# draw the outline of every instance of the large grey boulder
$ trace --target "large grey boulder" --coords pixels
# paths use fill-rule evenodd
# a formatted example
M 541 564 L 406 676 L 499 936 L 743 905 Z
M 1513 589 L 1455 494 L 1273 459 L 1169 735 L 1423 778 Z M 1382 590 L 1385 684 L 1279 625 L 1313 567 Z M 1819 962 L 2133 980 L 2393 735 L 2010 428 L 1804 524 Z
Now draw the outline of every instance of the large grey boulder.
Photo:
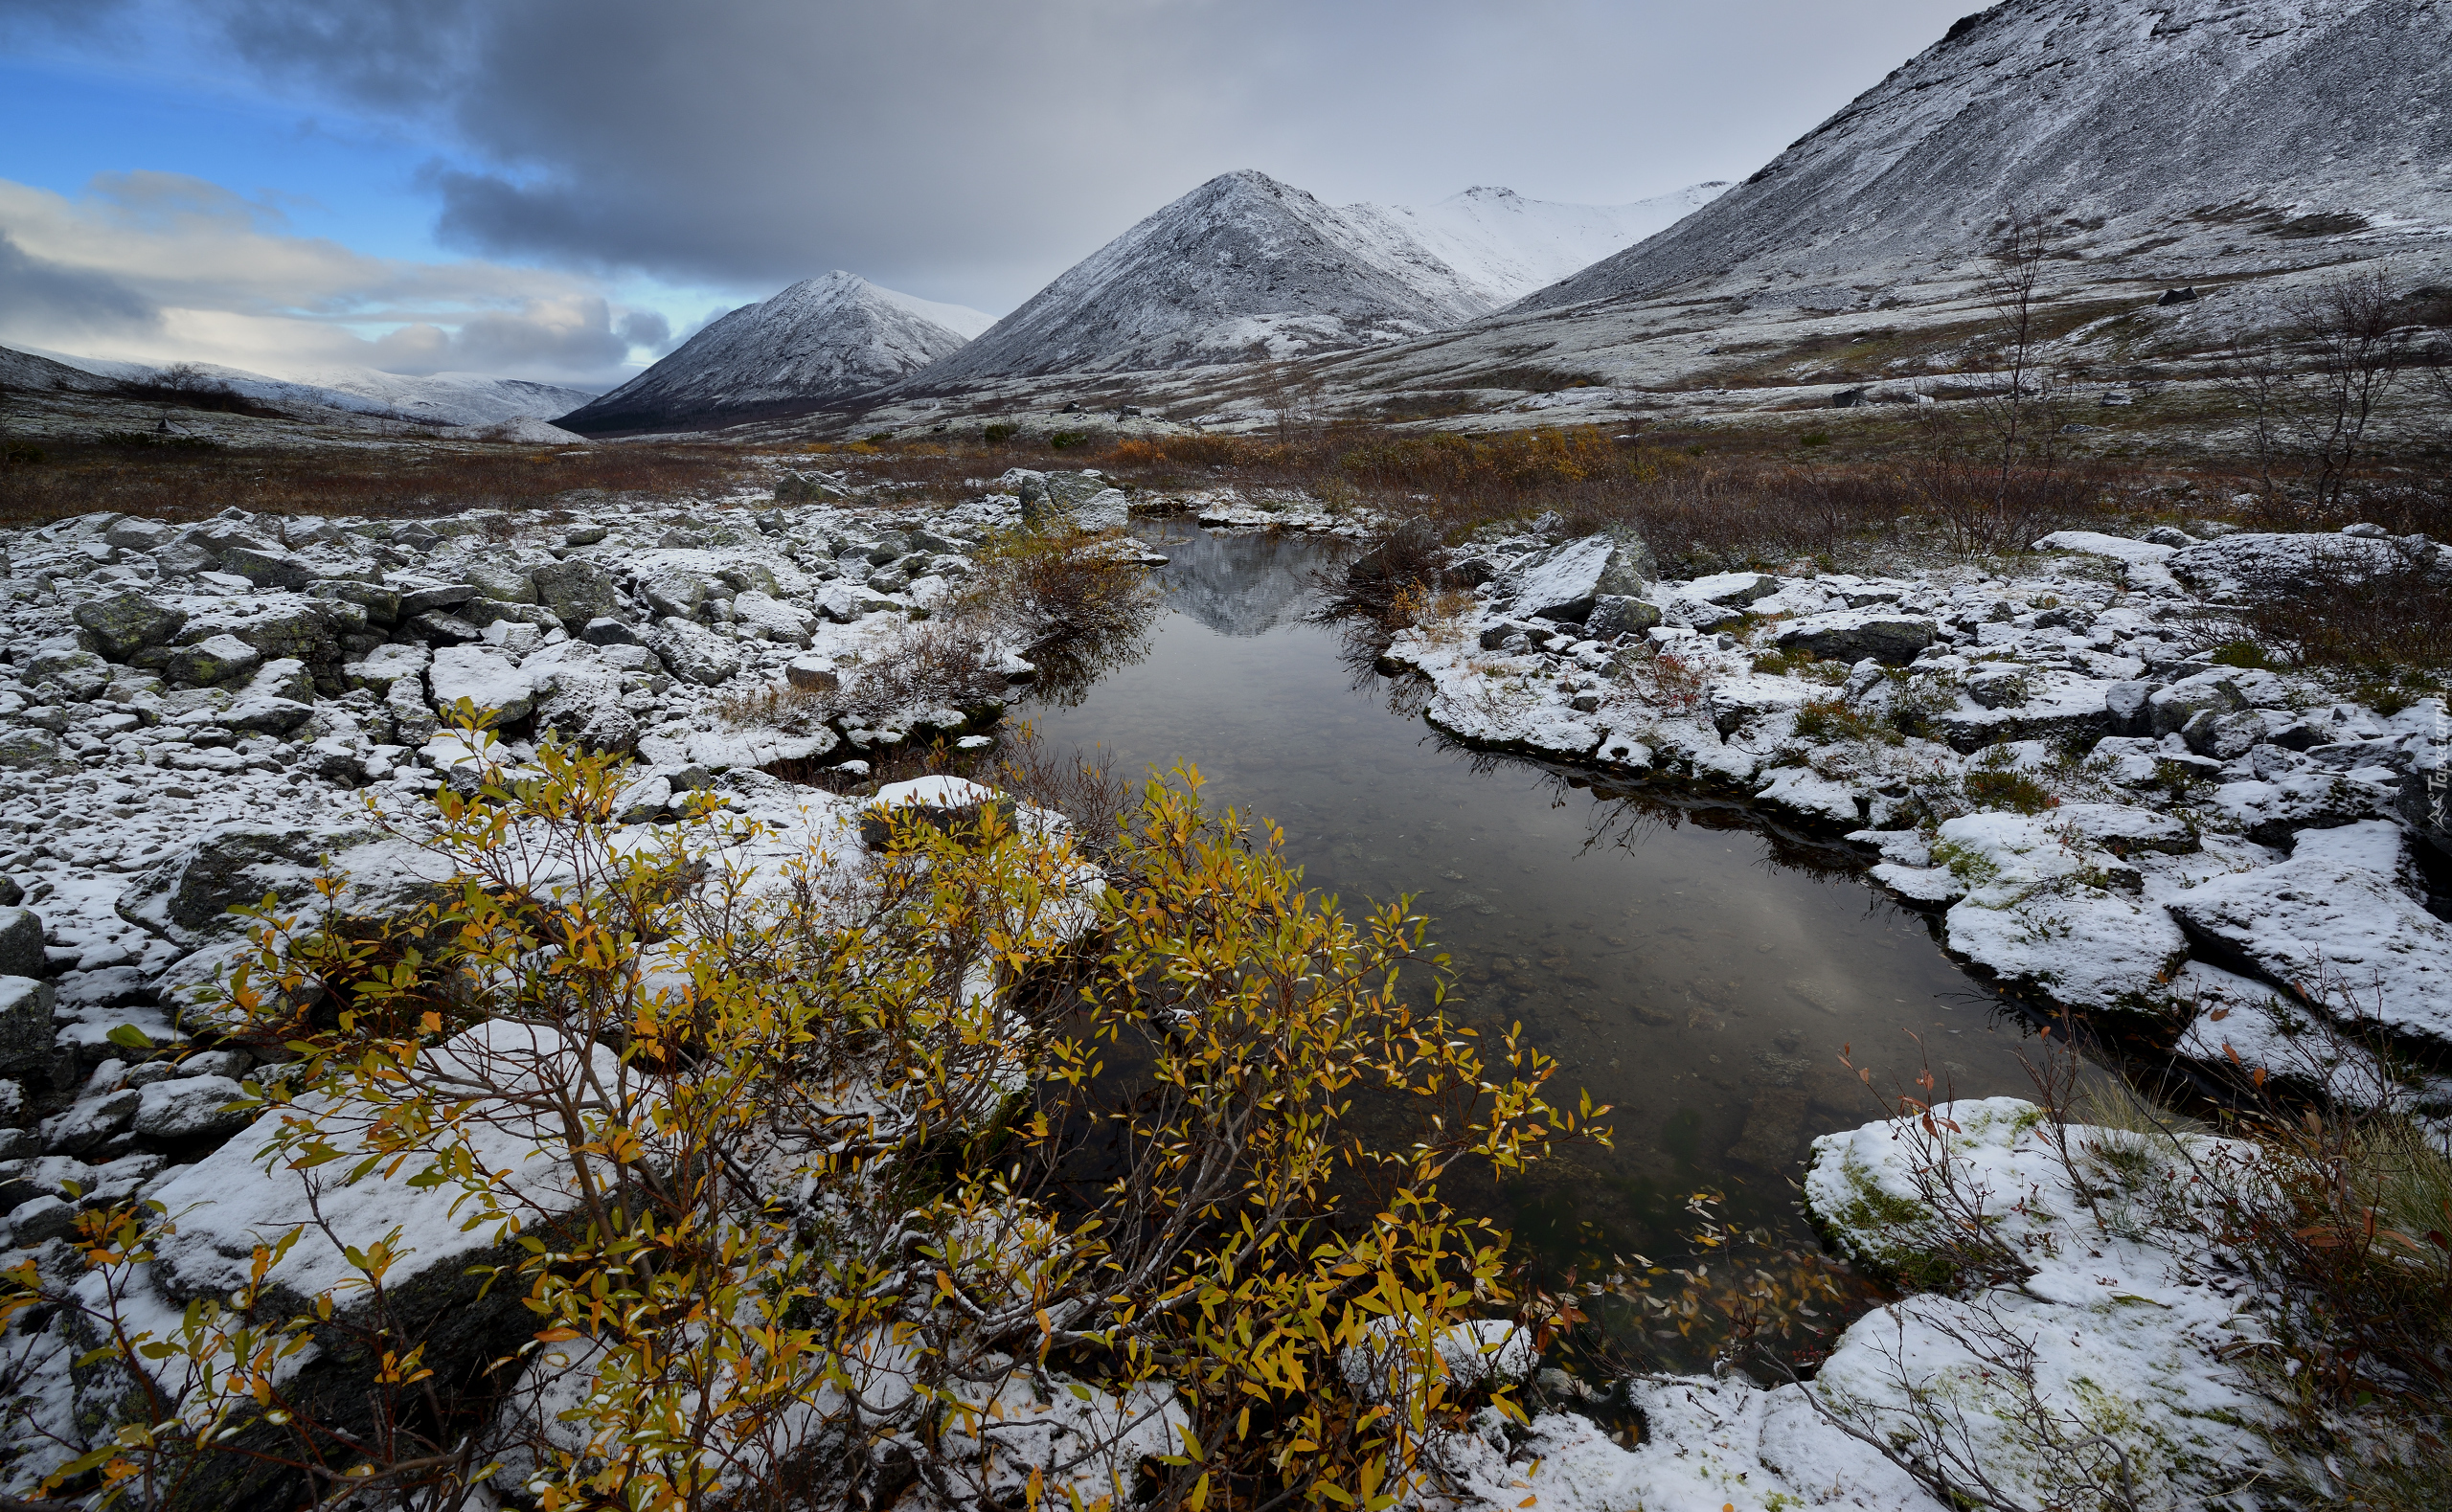
M 134 591 L 125 591 L 78 604 L 73 617 L 99 641 L 101 653 L 111 659 L 123 661 L 147 647 L 164 643 L 174 638 L 189 620 L 186 611 L 160 602 L 155 597 Z
M 568 625 L 585 625 L 595 619 L 616 615 L 620 604 L 618 586 L 610 573 L 596 563 L 584 560 L 566 560 L 539 566 L 531 574 L 536 599 Z
M 2147 733 L 2158 738 L 2186 731 L 2200 714 L 2224 715 L 2247 707 L 2243 694 L 2225 673 L 2210 672 L 2191 676 L 2151 692 L 2146 701 Z
M 139 655 L 136 665 L 157 670 L 166 680 L 177 685 L 203 687 L 216 685 L 252 673 L 264 660 L 263 652 L 234 635 L 219 632 L 187 644 L 156 647 Z
M 107 543 L 124 551 L 151 553 L 173 541 L 176 533 L 173 528 L 164 521 L 133 517 L 124 517 L 109 526 L 103 532 L 103 538 Z
M 317 575 L 311 566 L 303 558 L 281 549 L 234 546 L 221 553 L 218 562 L 220 570 L 245 577 L 259 588 L 304 590 Z
M 113 673 L 110 665 L 94 650 L 95 637 L 81 630 L 74 634 L 49 638 L 39 643 L 18 676 L 29 687 L 45 681 L 56 682 L 77 699 L 90 699 L 107 686 Z
M 1638 597 L 1657 572 L 1648 546 L 1638 535 L 1623 534 L 1586 536 L 1533 553 L 1517 562 L 1492 584 L 1495 598 L 1510 602 L 1512 614 L 1580 624 L 1589 617 L 1600 596 Z
M 1875 610 L 1847 610 L 1802 618 L 1782 625 L 1774 637 L 1774 646 L 1782 651 L 1807 651 L 1819 660 L 1854 664 L 1869 658 L 1887 666 L 1906 666 L 1940 636 L 1935 621 Z
M 679 618 L 689 620 L 696 617 L 718 580 L 706 574 L 678 566 L 665 565 L 647 574 L 640 584 L 651 610 L 660 619 Z
M 536 587 L 529 573 L 514 566 L 477 562 L 464 569 L 464 577 L 480 591 L 478 597 L 509 603 L 534 604 L 538 602 Z
M 364 609 L 369 624 L 388 629 L 397 624 L 400 617 L 402 595 L 398 590 L 384 585 L 345 578 L 317 580 L 309 585 L 308 593 L 314 597 L 353 602 Z
M 501 652 L 487 644 L 466 644 L 436 650 L 426 675 L 431 697 L 438 711 L 447 711 L 464 698 L 479 710 L 496 710 L 501 723 L 512 723 L 527 717 L 534 706 L 534 679 Z
M 0 976 L 0 1075 L 17 1076 L 48 1071 L 54 1049 L 53 1012 L 57 994 L 51 983 L 31 976 Z
M 2395 541 L 2337 533 L 2241 533 L 2174 551 L 2164 563 L 2173 575 L 2198 591 L 2214 595 L 2243 593 L 2281 595 L 2304 593 L 2338 583 L 2354 583 L 2410 561 L 2409 553 Z
M 278 907 L 293 909 L 315 901 L 315 882 L 326 863 L 349 878 L 335 901 L 344 914 L 378 917 L 400 914 L 430 895 L 426 888 L 447 869 L 441 861 L 417 847 L 369 829 L 237 821 L 218 825 L 137 875 L 125 890 L 116 908 L 121 916 L 182 945 L 193 946 L 243 937 L 247 920 L 229 911 L 272 897 Z
M 2332 844 L 2311 844 L 2304 835 L 2291 859 L 2271 867 L 2218 876 L 2178 893 L 2168 908 L 2199 950 L 2221 965 L 2262 978 L 2337 1017 L 2369 1021 L 2441 1053 L 2452 1050 L 2452 926 L 2436 917 L 2400 887 L 2396 877 L 2357 853 L 2353 835 L 2334 836 Z M 2392 826 L 2381 821 L 2370 821 L 2379 834 Z
M 706 686 L 717 686 L 738 671 L 738 657 L 730 643 L 710 630 L 677 615 L 666 616 L 649 637 L 649 645 L 673 677 Z
M 256 1115 L 248 1110 L 228 1108 L 244 1095 L 240 1084 L 230 1076 L 206 1074 L 160 1081 L 142 1088 L 130 1126 L 139 1137 L 169 1143 L 225 1139 L 254 1121 Z
M 534 714 L 538 730 L 551 730 L 585 749 L 626 753 L 635 748 L 640 733 L 638 722 L 625 706 L 622 688 L 622 670 L 599 648 L 583 642 L 569 642 L 534 653 L 522 666 L 537 687 Z
M 345 680 L 352 688 L 365 688 L 387 696 L 395 683 L 404 678 L 420 681 L 432 659 L 432 652 L 422 644 L 394 643 L 375 647 L 361 660 L 346 664 L 343 670 Z
M 45 964 L 45 929 L 42 919 L 31 910 L 13 906 L 0 909 L 0 976 L 33 977 L 41 973 Z

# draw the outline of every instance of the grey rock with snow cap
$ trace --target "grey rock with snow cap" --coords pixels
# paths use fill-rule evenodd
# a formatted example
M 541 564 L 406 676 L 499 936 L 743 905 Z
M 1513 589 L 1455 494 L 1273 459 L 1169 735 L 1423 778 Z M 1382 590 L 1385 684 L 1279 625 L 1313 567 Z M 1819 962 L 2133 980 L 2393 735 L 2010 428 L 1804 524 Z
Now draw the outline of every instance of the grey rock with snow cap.
M 135 665 L 154 669 L 173 684 L 194 687 L 216 685 L 252 673 L 264 661 L 264 653 L 234 634 L 215 633 L 188 643 L 151 648 L 136 657 Z
M 50 982 L 29 976 L 0 976 L 0 1075 L 16 1076 L 48 1070 L 53 1050 L 53 1014 L 57 992 Z
M 31 910 L 16 906 L 0 908 L 0 977 L 35 977 L 45 965 L 45 929 L 41 917 Z
M 156 596 L 133 591 L 125 591 L 80 602 L 74 612 L 75 621 L 97 639 L 102 655 L 120 662 L 149 646 L 165 643 L 174 638 L 189 620 L 185 610 L 162 602 Z
M 527 717 L 534 706 L 534 680 L 504 653 L 487 644 L 465 644 L 438 649 L 426 673 L 429 695 L 438 711 L 448 711 L 464 699 L 478 710 L 494 710 L 503 723 L 514 723 Z
M 555 614 L 566 625 L 585 625 L 600 618 L 614 616 L 620 604 L 619 587 L 611 574 L 600 564 L 582 559 L 543 563 L 531 572 L 536 600 Z M 597 538 L 602 540 L 602 530 L 599 527 Z
M 220 570 L 242 576 L 259 588 L 303 590 L 317 576 L 311 566 L 294 553 L 274 548 L 234 546 L 220 553 L 217 564 Z
M 1939 638 L 1939 625 L 1932 620 L 1873 610 L 1844 610 L 1803 618 L 1779 626 L 1773 643 L 1782 651 L 1805 650 L 1820 660 L 1853 664 L 1869 658 L 1893 666 L 1906 666 Z
M 2207 672 L 2188 677 L 2153 692 L 2146 700 L 2147 732 L 2155 737 L 2183 733 L 2199 714 L 2224 715 L 2245 707 L 2245 698 L 2226 673 Z
M 139 1137 L 170 1143 L 224 1139 L 250 1125 L 257 1112 L 227 1107 L 245 1095 L 239 1083 L 226 1075 L 201 1074 L 155 1082 L 141 1088 L 129 1126 Z
M 1518 561 L 1490 585 L 1496 597 L 1510 601 L 1515 615 L 1580 624 L 1590 616 L 1600 596 L 1637 597 L 1657 574 L 1650 550 L 1641 537 L 1630 533 L 1586 536 L 1535 552 Z
M 360 660 L 344 665 L 343 675 L 350 687 L 365 688 L 381 695 L 388 694 L 394 684 L 401 679 L 420 680 L 432 660 L 432 650 L 421 644 L 393 643 L 376 647 Z
M 731 643 L 705 627 L 677 615 L 667 615 L 648 637 L 650 647 L 674 678 L 710 687 L 719 685 L 738 671 L 739 660 Z

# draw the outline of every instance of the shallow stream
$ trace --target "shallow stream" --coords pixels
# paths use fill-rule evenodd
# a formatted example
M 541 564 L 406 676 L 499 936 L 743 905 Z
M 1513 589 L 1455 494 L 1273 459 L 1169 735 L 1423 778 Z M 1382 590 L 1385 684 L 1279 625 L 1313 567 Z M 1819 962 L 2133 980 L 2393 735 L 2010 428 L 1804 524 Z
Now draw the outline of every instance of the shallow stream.
M 1588 779 L 1533 762 L 1459 750 L 1422 721 L 1417 688 L 1372 673 L 1334 628 L 1305 623 L 1314 572 L 1335 560 L 1330 543 L 1271 534 L 1215 533 L 1171 520 L 1137 528 L 1149 549 L 1168 555 L 1165 603 L 1139 660 L 1107 670 L 1083 689 L 1019 709 L 1052 749 L 1104 747 L 1126 778 L 1194 761 L 1207 781 L 1205 801 L 1277 821 L 1308 885 L 1354 903 L 1414 893 L 1454 965 L 1464 1018 L 1489 1027 L 1516 1020 L 1564 1066 L 1558 1082 L 1614 1105 L 1615 1148 L 1579 1147 L 1499 1194 L 1500 1216 L 1554 1272 L 1633 1253 L 1681 1259 L 1689 1193 L 1726 1191 L 1729 1214 L 1809 1244 L 1793 1188 L 1811 1137 L 1878 1116 L 1871 1095 L 1838 1058 L 1847 1046 L 1884 1088 L 1912 1079 L 1923 1062 L 1957 1095 L 2027 1095 L 2019 1028 L 1943 955 L 1923 920 L 1871 889 L 1843 851 L 1784 835 L 1740 808 Z

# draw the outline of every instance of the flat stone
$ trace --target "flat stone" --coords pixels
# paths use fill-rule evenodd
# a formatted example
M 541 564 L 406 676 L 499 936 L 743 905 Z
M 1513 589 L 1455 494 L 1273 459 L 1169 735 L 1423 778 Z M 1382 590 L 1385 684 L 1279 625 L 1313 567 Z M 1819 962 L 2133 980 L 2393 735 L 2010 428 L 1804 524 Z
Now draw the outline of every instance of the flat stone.
M 506 656 L 488 646 L 472 644 L 447 647 L 435 652 L 427 676 L 431 700 L 439 711 L 448 711 L 463 698 L 478 709 L 495 711 L 504 724 L 526 718 L 534 708 L 534 680 Z
M 2438 1052 L 2452 1050 L 2452 926 L 2431 914 L 2387 875 L 2340 846 L 2307 846 L 2304 836 L 2299 853 L 2274 867 L 2218 876 L 2178 894 L 2169 910 L 2197 945 L 2222 964 L 2286 987 L 2302 1001 L 2346 1020 L 2370 1019 L 2392 1032 L 2426 1043 Z
M 1853 664 L 1869 658 L 1893 666 L 1906 666 L 1940 635 L 1935 621 L 1871 610 L 1845 610 L 1795 620 L 1781 626 L 1773 641 L 1782 651 L 1806 650 L 1820 660 Z
M 313 569 L 302 558 L 280 549 L 235 546 L 221 553 L 218 563 L 220 571 L 240 575 L 259 588 L 303 590 L 316 577 Z
M 625 621 L 608 615 L 602 615 L 587 621 L 579 637 L 581 641 L 600 646 L 624 645 L 644 646 L 645 643 L 636 628 Z
M 1722 607 L 1736 607 L 1753 603 L 1779 591 L 1778 580 L 1766 575 L 1752 573 L 1729 573 L 1710 575 L 1691 581 L 1680 591 L 1683 596 Z
M 413 617 L 434 610 L 454 608 L 479 597 L 479 590 L 474 584 L 459 583 L 415 589 L 401 594 L 399 611 L 402 616 Z
M 226 1107 L 245 1095 L 239 1083 L 226 1075 L 202 1074 L 153 1083 L 142 1088 L 130 1126 L 139 1137 L 169 1142 L 226 1138 L 254 1122 L 258 1113 Z
M 170 682 L 198 687 L 216 685 L 250 674 L 264 662 L 264 653 L 234 634 L 220 633 L 206 637 L 191 644 L 157 647 L 148 651 L 138 665 L 155 667 Z

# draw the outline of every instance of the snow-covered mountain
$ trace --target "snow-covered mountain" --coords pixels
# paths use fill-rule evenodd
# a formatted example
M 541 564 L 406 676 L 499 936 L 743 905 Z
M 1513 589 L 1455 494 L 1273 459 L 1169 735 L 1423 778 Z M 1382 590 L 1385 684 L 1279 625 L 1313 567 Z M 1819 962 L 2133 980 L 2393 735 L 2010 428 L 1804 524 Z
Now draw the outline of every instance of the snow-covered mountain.
M 917 300 L 840 270 L 796 283 L 764 302 L 736 309 L 707 326 L 682 346 L 624 385 L 556 420 L 567 429 L 588 432 L 661 430 L 736 422 L 805 413 L 876 391 L 956 350 L 992 324 L 993 317 L 965 307 Z
M 316 370 L 288 380 L 209 362 L 180 365 L 245 397 L 277 408 L 322 407 L 421 421 L 442 426 L 492 426 L 524 419 L 549 419 L 595 397 L 588 391 L 527 380 L 458 372 L 410 376 L 353 367 Z M 36 354 L 97 377 L 142 384 L 162 380 L 167 369 L 162 366 L 125 360 L 90 358 L 53 350 Z
M 1525 299 L 1525 311 L 1600 301 L 1638 300 L 1704 280 L 1754 288 L 1753 301 L 1825 311 L 1862 307 L 1897 282 L 1943 273 L 1985 249 L 1996 221 L 2010 212 L 2050 216 L 2074 258 L 2201 279 L 2324 263 L 2409 247 L 2444 246 L 2452 211 L 2452 7 L 2430 0 L 2011 0 L 1966 19 L 1734 190 L 1667 231 Z
M 1730 189 L 1726 181 L 1712 181 L 1625 205 L 1594 206 L 1532 200 L 1502 187 L 1475 187 L 1421 209 L 1361 204 L 1342 208 L 1348 217 L 1359 222 L 1375 222 L 1392 235 L 1406 236 L 1442 260 L 1491 310 L 1569 276 L 1671 225 Z
M 1669 223 L 1722 187 L 1703 186 L 1628 206 L 1596 207 L 1536 203 L 1501 189 L 1474 189 L 1424 210 L 1360 205 L 1336 208 L 1254 169 L 1220 175 L 1155 213 L 1069 270 L 970 345 L 905 385 L 910 392 L 942 392 L 980 380 L 1079 371 L 1141 371 L 1240 361 L 1405 340 L 1459 325 Z

